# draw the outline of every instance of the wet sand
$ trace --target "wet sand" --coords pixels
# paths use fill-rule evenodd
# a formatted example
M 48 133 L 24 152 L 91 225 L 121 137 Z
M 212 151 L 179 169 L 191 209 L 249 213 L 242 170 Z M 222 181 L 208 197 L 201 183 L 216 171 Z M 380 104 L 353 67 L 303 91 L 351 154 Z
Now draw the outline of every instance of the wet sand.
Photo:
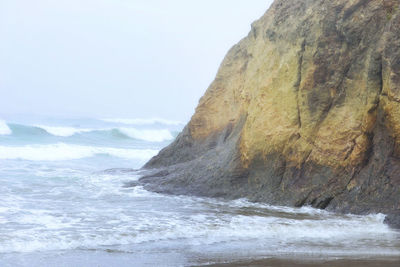
M 394 258 L 372 259 L 335 259 L 323 260 L 285 259 L 278 259 L 270 258 L 268 259 L 257 260 L 251 261 L 242 261 L 238 262 L 217 264 L 205 265 L 198 265 L 200 266 L 217 267 L 221 266 L 222 267 L 232 266 L 233 267 L 274 267 L 400 267 L 400 258 Z

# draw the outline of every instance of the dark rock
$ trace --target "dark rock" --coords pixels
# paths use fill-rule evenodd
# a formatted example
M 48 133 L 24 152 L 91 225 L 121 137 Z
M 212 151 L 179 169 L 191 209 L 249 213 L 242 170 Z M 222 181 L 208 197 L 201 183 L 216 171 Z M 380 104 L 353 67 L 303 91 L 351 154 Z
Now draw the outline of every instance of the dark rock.
M 259 20 L 253 23 L 251 33 L 230 50 L 221 65 L 216 78 L 200 101 L 191 120 L 174 142 L 147 163 L 143 168 L 152 170 L 139 181 L 148 189 L 158 192 L 232 198 L 246 197 L 253 201 L 261 201 L 273 204 L 296 206 L 310 205 L 314 207 L 339 212 L 363 214 L 378 212 L 388 214 L 386 221 L 393 226 L 398 226 L 398 211 L 400 207 L 400 14 L 398 1 L 385 2 L 384 6 L 381 0 L 334 0 L 330 1 L 308 0 L 276 0 L 266 14 Z

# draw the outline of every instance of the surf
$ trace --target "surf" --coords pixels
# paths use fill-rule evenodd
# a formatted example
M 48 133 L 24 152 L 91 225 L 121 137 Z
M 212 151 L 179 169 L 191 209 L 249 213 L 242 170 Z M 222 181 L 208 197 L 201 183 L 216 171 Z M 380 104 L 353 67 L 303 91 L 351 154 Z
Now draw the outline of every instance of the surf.
M 38 145 L 38 144 L 19 146 L 0 146 L 0 159 L 17 160 L 15 159 L 34 161 L 56 161 L 73 160 L 93 157 L 97 155 L 106 155 L 119 158 L 130 159 L 138 159 L 142 160 L 150 158 L 158 153 L 158 150 L 152 149 L 127 149 L 107 147 L 80 145 L 61 143 L 54 144 Z
M 0 120 L 0 135 L 10 135 L 12 132 L 8 125 L 7 124 L 4 120 Z
M 120 123 L 128 125 L 151 125 L 155 124 L 170 125 L 184 125 L 184 123 L 180 121 L 168 120 L 160 118 L 143 119 L 139 118 L 128 119 L 126 118 L 104 118 L 103 121 L 107 122 L 116 123 Z
M 8 124 L 4 122 L 0 121 L 0 135 L 11 135 L 17 137 L 46 137 L 50 136 L 63 138 L 76 137 L 90 138 L 91 137 L 114 138 L 116 139 L 121 138 L 125 138 L 150 142 L 163 142 L 173 140 L 178 133 L 178 131 L 174 131 L 164 128 L 145 128 L 123 127 L 113 127 L 91 128 L 84 128 L 68 126 L 52 126 L 40 124 L 29 125 L 12 123 Z

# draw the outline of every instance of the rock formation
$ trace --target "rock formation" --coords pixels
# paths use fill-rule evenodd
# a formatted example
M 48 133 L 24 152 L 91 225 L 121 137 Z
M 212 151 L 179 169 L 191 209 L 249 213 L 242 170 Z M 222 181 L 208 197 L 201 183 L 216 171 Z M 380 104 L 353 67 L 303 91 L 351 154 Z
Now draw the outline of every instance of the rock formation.
M 310 205 L 314 207 L 342 212 L 360 213 L 380 212 L 388 214 L 387 221 L 393 225 L 400 225 L 400 14 L 400 0 L 276 0 L 262 18 L 252 24 L 250 33 L 229 51 L 222 63 L 215 79 L 201 99 L 193 117 L 175 141 L 147 163 L 144 168 L 154 170 L 140 181 L 149 189 L 160 192 L 232 198 L 246 197 L 254 201 L 262 201 L 274 204 L 297 206 Z

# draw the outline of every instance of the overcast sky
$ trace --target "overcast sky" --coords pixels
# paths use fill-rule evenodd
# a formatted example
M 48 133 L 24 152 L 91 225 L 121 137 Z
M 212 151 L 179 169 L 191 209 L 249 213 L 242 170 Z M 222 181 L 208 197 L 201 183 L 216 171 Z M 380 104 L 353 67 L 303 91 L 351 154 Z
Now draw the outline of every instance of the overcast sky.
M 178 120 L 189 120 L 199 99 L 215 76 L 217 69 L 228 49 L 249 33 L 251 23 L 263 15 L 272 1 L 268 0 L 77 0 L 0 0 L 0 115 L 25 114 L 40 114 L 54 116 L 88 117 L 101 118 L 107 117 L 134 118 L 160 117 Z

